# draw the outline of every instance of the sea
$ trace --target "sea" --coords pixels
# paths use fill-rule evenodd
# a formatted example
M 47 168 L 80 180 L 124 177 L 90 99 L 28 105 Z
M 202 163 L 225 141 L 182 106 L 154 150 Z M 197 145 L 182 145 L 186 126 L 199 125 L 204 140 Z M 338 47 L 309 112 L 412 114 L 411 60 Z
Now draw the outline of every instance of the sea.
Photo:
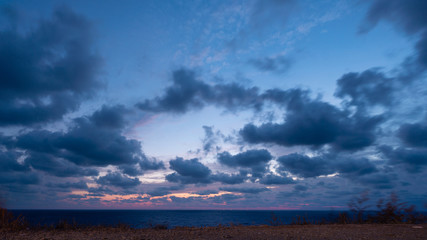
M 157 226 L 161 226 L 169 228 L 180 227 L 193 227 L 216 226 L 220 225 L 224 226 L 237 225 L 271 225 L 288 224 L 306 219 L 313 223 L 317 223 L 336 220 L 342 211 L 311 211 L 289 210 L 278 211 L 264 210 L 11 210 L 14 215 L 23 217 L 30 225 L 35 225 L 54 226 L 61 222 L 66 222 L 83 226 L 105 225 L 110 226 L 115 226 L 119 224 L 125 224 L 135 228 L 149 228 Z

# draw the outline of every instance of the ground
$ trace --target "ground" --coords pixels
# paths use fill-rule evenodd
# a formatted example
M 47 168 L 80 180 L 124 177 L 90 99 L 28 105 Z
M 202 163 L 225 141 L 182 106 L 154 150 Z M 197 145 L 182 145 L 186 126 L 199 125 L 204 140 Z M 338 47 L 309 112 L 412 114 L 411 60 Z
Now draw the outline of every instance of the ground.
M 281 226 L 240 226 L 222 227 L 224 226 L 199 228 L 187 227 L 182 227 L 171 229 L 136 229 L 104 227 L 92 228 L 58 230 L 60 229 L 40 230 L 22 230 L 12 231 L 0 230 L 0 239 L 38 239 L 42 240 L 53 239 L 144 239 L 232 239 L 336 239 L 403 239 L 407 240 L 414 239 L 427 239 L 427 224 L 418 225 L 406 224 L 395 224 L 391 225 L 369 224 L 358 225 L 354 224 L 344 225 L 334 225 L 303 225 Z

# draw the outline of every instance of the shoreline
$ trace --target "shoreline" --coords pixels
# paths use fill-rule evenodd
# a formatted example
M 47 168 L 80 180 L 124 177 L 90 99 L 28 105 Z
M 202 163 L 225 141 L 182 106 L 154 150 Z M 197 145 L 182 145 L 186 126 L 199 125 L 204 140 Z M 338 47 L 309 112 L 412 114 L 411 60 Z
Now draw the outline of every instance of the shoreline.
M 427 224 L 327 224 L 323 225 L 292 225 L 270 226 L 265 225 L 257 226 L 227 226 L 205 227 L 178 227 L 170 229 L 155 229 L 151 228 L 137 229 L 122 227 L 96 227 L 69 229 L 35 229 L 13 230 L 0 229 L 0 239 L 89 239 L 427 239 Z

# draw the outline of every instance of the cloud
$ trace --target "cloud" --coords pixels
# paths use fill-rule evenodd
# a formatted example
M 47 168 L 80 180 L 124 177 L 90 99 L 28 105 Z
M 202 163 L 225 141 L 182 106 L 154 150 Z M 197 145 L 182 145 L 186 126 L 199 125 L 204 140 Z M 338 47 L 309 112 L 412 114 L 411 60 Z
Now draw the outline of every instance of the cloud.
M 251 59 L 247 62 L 259 70 L 267 72 L 282 73 L 288 71 L 292 64 L 292 60 L 288 58 L 283 56 L 278 56 L 276 57 L 268 57 L 253 59 Z
M 386 20 L 391 22 L 406 33 L 409 34 L 414 34 L 424 30 L 427 26 L 427 18 L 425 15 L 425 9 L 427 9 L 427 3 L 423 1 L 413 0 L 402 1 L 396 0 L 375 0 L 371 5 L 369 10 L 366 15 L 365 21 L 361 27 L 361 31 L 368 31 L 377 25 L 380 20 Z
M 326 175 L 331 174 L 335 172 L 335 170 L 330 168 L 328 161 L 323 157 L 309 157 L 305 155 L 301 155 L 296 153 L 291 154 L 279 157 L 277 160 L 280 164 L 279 170 L 284 171 L 288 171 L 293 174 L 306 178 L 312 177 L 316 177 L 322 175 Z
M 215 149 L 218 150 L 219 148 L 218 146 L 214 146 L 218 141 L 219 139 L 224 137 L 219 130 L 214 132 L 214 130 L 213 126 L 203 126 L 204 132 L 205 132 L 205 136 L 202 141 L 203 145 L 203 150 L 206 154 L 207 153 L 211 151 L 216 147 Z
M 87 183 L 83 181 L 79 181 L 77 182 L 73 182 L 55 183 L 50 183 L 45 185 L 51 188 L 58 188 L 54 191 L 60 191 L 67 192 L 71 189 L 80 189 L 85 190 L 89 189 Z
M 427 125 L 424 123 L 416 123 L 412 124 L 404 124 L 399 128 L 398 132 L 398 136 L 403 142 L 405 144 L 412 147 L 422 147 L 427 148 Z
M 97 183 L 102 185 L 115 186 L 123 188 L 130 188 L 135 187 L 141 184 L 141 181 L 137 178 L 130 178 L 118 172 L 109 172 L 107 175 L 100 177 L 96 180 Z
M 268 162 L 272 159 L 272 155 L 265 149 L 260 149 L 262 150 L 249 150 L 235 155 L 231 155 L 229 152 L 225 152 L 218 154 L 218 158 L 219 162 L 225 165 L 230 166 L 240 166 L 247 167 L 256 166 L 260 164 L 264 164 Z
M 288 177 L 280 176 L 271 174 L 267 174 L 260 179 L 259 183 L 267 185 L 279 185 L 290 184 L 294 184 L 295 182 L 292 178 Z
M 418 35 L 419 39 L 415 46 L 416 53 L 414 57 L 415 63 L 424 69 L 427 67 L 427 44 L 425 44 L 427 41 L 427 18 L 425 13 L 427 9 L 427 4 L 425 1 L 411 0 L 404 1 L 394 0 L 376 0 L 375 2 L 367 1 L 371 4 L 360 30 L 362 32 L 367 32 L 376 26 L 380 21 L 384 20 L 389 22 L 408 35 Z
M 100 110 L 95 111 L 92 116 L 88 117 L 96 126 L 106 128 L 118 129 L 122 129 L 126 126 L 126 122 L 124 117 L 128 112 L 129 114 L 129 110 L 127 109 L 122 105 L 117 105 L 111 106 L 103 105 Z
M 395 186 L 394 182 L 398 177 L 394 174 L 390 174 L 382 172 L 379 172 L 379 173 L 362 176 L 356 179 L 354 179 L 355 181 L 360 183 L 361 184 L 365 187 L 368 185 L 373 187 L 377 189 L 393 189 Z
M 265 172 L 267 167 L 267 163 L 273 158 L 271 154 L 265 149 L 259 150 L 249 150 L 232 156 L 229 152 L 223 152 L 217 155 L 217 160 L 222 164 L 231 167 L 238 167 L 247 168 L 251 169 L 253 177 L 261 177 L 264 172 Z
M 295 153 L 279 157 L 277 161 L 280 165 L 278 170 L 282 172 L 289 172 L 300 177 L 306 178 L 310 178 L 337 173 L 348 178 L 353 178 L 377 172 L 377 167 L 367 159 L 363 158 L 357 159 L 346 156 L 337 156 L 330 154 L 326 154 L 318 156 L 312 157 Z
M 389 163 L 393 165 L 403 165 L 408 172 L 413 173 L 417 173 L 421 172 L 427 165 L 427 148 L 417 149 L 411 149 L 400 147 L 396 148 L 392 148 L 388 146 L 381 146 L 380 148 L 381 152 L 385 155 L 385 157 L 389 159 Z
M 175 159 L 170 161 L 170 168 L 176 172 L 166 175 L 166 180 L 170 182 L 180 183 L 185 184 L 206 184 L 215 182 L 219 182 L 225 184 L 238 184 L 243 183 L 247 179 L 246 174 L 233 174 L 219 173 L 213 174 L 211 170 L 200 162 L 198 158 L 187 160 L 178 157 Z
M 350 101 L 349 104 L 354 106 L 366 108 L 375 105 L 389 106 L 393 105 L 394 101 L 392 94 L 393 94 L 395 82 L 393 78 L 386 77 L 383 72 L 379 71 L 379 69 L 370 69 L 360 73 L 353 72 L 345 74 L 339 79 L 337 81 L 337 89 L 335 93 L 336 96 L 341 98 L 350 97 Z
M 97 176 L 99 172 L 95 169 L 91 168 L 84 168 L 80 167 L 75 164 L 63 159 L 48 154 L 33 152 L 25 159 L 25 163 L 33 168 L 38 170 L 43 171 L 51 175 L 59 177 L 72 177 L 93 176 Z
M 27 164 L 18 162 L 17 159 L 22 156 L 22 153 L 17 152 L 12 150 L 10 151 L 4 151 L 0 149 L 0 181 L 1 187 L 12 187 L 17 188 L 13 184 L 25 185 L 34 184 L 38 184 L 40 180 L 39 176 L 31 171 L 30 167 Z
M 40 183 L 40 178 L 38 174 L 32 172 L 26 173 L 21 173 L 5 172 L 1 174 L 0 178 L 0 182 L 3 186 L 1 187 L 5 187 L 10 189 L 8 190 L 17 191 L 19 187 L 21 189 L 25 189 L 24 185 L 36 185 Z M 19 184 L 17 185 L 12 185 L 14 184 Z M 13 190 L 10 188 L 14 188 Z
M 299 90 L 291 90 L 283 91 L 276 89 L 265 92 L 264 97 L 280 103 L 288 110 L 284 123 L 267 123 L 257 126 L 251 123 L 246 125 L 239 132 L 245 142 L 252 143 L 272 143 L 284 146 L 290 146 L 303 145 L 317 147 L 328 144 L 339 150 L 359 150 L 371 145 L 375 140 L 375 130 L 378 124 L 383 121 L 383 117 L 380 115 L 372 117 L 361 115 L 350 116 L 348 111 L 342 110 L 328 103 L 318 100 L 312 100 L 306 95 L 309 93 Z
M 223 107 L 232 111 L 239 109 L 253 109 L 260 112 L 265 102 L 273 102 L 279 107 L 287 110 L 286 121 L 281 124 L 266 123 L 258 127 L 251 123 L 246 125 L 240 132 L 244 140 L 250 143 L 273 143 L 284 146 L 303 145 L 317 147 L 327 144 L 332 145 L 335 149 L 352 151 L 362 149 L 373 144 L 376 138 L 375 131 L 378 125 L 385 120 L 383 115 L 367 116 L 364 111 L 354 115 L 346 109 L 342 110 L 326 102 L 316 99 L 310 99 L 309 91 L 296 88 L 287 90 L 275 89 L 270 89 L 260 94 L 257 88 L 247 88 L 234 84 L 225 84 L 209 85 L 196 79 L 194 71 L 183 69 L 174 72 L 173 78 L 174 84 L 168 88 L 163 96 L 136 104 L 140 109 L 146 111 L 184 113 L 188 111 L 201 108 L 209 104 Z M 373 75 L 378 76 L 381 87 L 386 78 L 380 74 L 376 74 L 371 70 L 359 75 L 355 74 L 345 75 L 340 82 L 340 87 L 338 94 L 343 96 L 350 95 L 355 103 L 363 102 L 382 101 L 373 97 L 379 92 L 378 87 L 368 87 L 363 84 L 358 83 L 361 77 L 366 84 L 371 81 L 367 78 Z M 204 147 L 209 148 L 212 138 L 207 138 Z M 351 92 L 352 87 L 357 86 L 361 91 Z M 209 128 L 205 128 L 206 133 L 209 134 Z
M 246 188 L 228 187 L 222 187 L 224 188 L 220 188 L 220 190 L 229 192 L 244 193 L 252 194 L 256 194 L 267 191 L 270 191 L 270 189 L 266 188 Z
M 30 170 L 29 166 L 24 164 L 20 164 L 17 160 L 18 158 L 22 156 L 23 155 L 15 151 L 0 151 L 0 159 L 1 159 L 0 163 L 0 167 L 1 171 L 8 172 L 6 171 L 22 172 L 26 172 Z
M 210 190 L 203 190 L 195 192 L 192 194 L 204 195 L 217 194 L 218 192 L 218 190 L 212 190 L 208 189 Z
M 99 173 L 91 167 L 117 166 L 125 173 L 133 176 L 140 175 L 149 170 L 156 170 L 164 168 L 163 163 L 147 158 L 141 149 L 141 143 L 135 140 L 128 139 L 122 135 L 122 129 L 124 126 L 125 118 L 124 113 L 127 111 L 121 106 L 103 106 L 100 110 L 96 111 L 91 115 L 77 118 L 73 120 L 72 125 L 67 132 L 53 132 L 45 130 L 36 130 L 16 136 L 15 140 L 7 140 L 7 146 L 11 149 L 17 149 L 21 151 L 25 151 L 25 162 L 35 169 L 40 170 L 59 177 L 76 176 L 95 176 Z
M 171 192 L 171 191 L 178 190 L 180 190 L 184 188 L 184 186 L 180 185 L 176 186 L 160 187 L 159 187 L 152 190 L 145 192 L 149 195 L 153 197 L 156 196 L 164 196 L 172 193 Z
M 307 191 L 308 189 L 308 187 L 303 185 L 295 185 L 294 188 L 295 191 L 299 191 L 299 192 L 303 191 Z
M 210 85 L 197 79 L 194 71 L 185 69 L 181 69 L 173 72 L 173 85 L 165 89 L 165 94 L 161 97 L 157 97 L 153 99 L 137 103 L 136 106 L 143 111 L 160 112 L 185 113 L 191 110 L 200 109 L 209 104 L 224 107 L 229 110 L 233 110 L 249 108 L 259 109 L 261 104 L 258 100 L 258 88 L 245 88 L 242 86 L 235 83 Z
M 3 29 L 0 33 L 0 125 L 25 125 L 40 124 L 61 119 L 63 115 L 77 109 L 81 102 L 92 96 L 96 89 L 100 87 L 100 83 L 97 78 L 101 63 L 101 58 L 92 51 L 93 46 L 92 29 L 89 22 L 83 17 L 74 13 L 68 8 L 62 7 L 55 10 L 50 20 L 42 20 L 37 23 L 36 27 L 28 31 L 20 31 L 16 28 Z
M 240 184 L 244 182 L 247 178 L 246 175 L 240 174 L 229 174 L 221 173 L 217 173 L 213 175 L 212 175 L 211 179 L 216 182 L 221 182 L 221 183 L 233 185 L 234 184 Z
M 182 158 L 177 158 L 174 160 L 172 160 L 168 163 L 170 163 L 170 168 L 178 173 L 183 176 L 187 176 L 197 178 L 204 178 L 210 175 L 211 174 L 211 170 L 207 167 L 205 166 L 196 159 L 185 160 Z
M 177 171 L 173 173 L 166 176 L 166 180 L 170 182 L 179 182 L 184 184 L 201 183 L 209 183 L 213 180 L 210 179 L 211 171 L 209 168 L 204 165 L 196 158 L 188 160 L 185 160 L 182 158 L 177 157 L 176 159 L 170 161 L 170 169 Z

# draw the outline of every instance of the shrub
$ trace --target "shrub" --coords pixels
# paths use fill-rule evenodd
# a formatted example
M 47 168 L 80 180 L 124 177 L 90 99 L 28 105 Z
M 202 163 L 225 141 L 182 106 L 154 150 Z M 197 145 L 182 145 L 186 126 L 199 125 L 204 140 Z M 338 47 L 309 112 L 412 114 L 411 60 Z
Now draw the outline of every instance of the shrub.
M 6 209 L 0 207 L 0 227 L 1 229 L 16 230 L 22 229 L 27 227 L 28 224 L 22 216 L 15 217 L 13 214 Z
M 420 214 L 415 212 L 415 206 L 413 205 L 408 206 L 406 202 L 401 202 L 398 197 L 396 193 L 391 193 L 390 198 L 387 202 L 383 199 L 380 199 L 377 204 L 378 212 L 373 218 L 375 222 L 380 223 L 388 223 L 386 224 L 395 223 L 415 223 L 423 220 L 424 217 Z
M 361 195 L 351 200 L 348 204 L 350 211 L 353 212 L 353 221 L 351 222 L 362 224 L 360 223 L 365 223 L 366 219 L 364 215 L 365 215 L 365 212 L 370 206 L 366 204 L 369 200 L 369 193 L 370 192 L 366 191 L 362 193 L 361 194 Z
M 338 224 L 348 224 L 353 223 L 353 222 L 348 213 L 344 212 L 343 213 L 339 213 L 337 220 L 336 220 Z
M 269 221 L 270 225 L 273 226 L 279 226 L 284 224 L 280 218 L 275 214 L 274 213 L 273 211 L 271 214 L 271 219 Z

